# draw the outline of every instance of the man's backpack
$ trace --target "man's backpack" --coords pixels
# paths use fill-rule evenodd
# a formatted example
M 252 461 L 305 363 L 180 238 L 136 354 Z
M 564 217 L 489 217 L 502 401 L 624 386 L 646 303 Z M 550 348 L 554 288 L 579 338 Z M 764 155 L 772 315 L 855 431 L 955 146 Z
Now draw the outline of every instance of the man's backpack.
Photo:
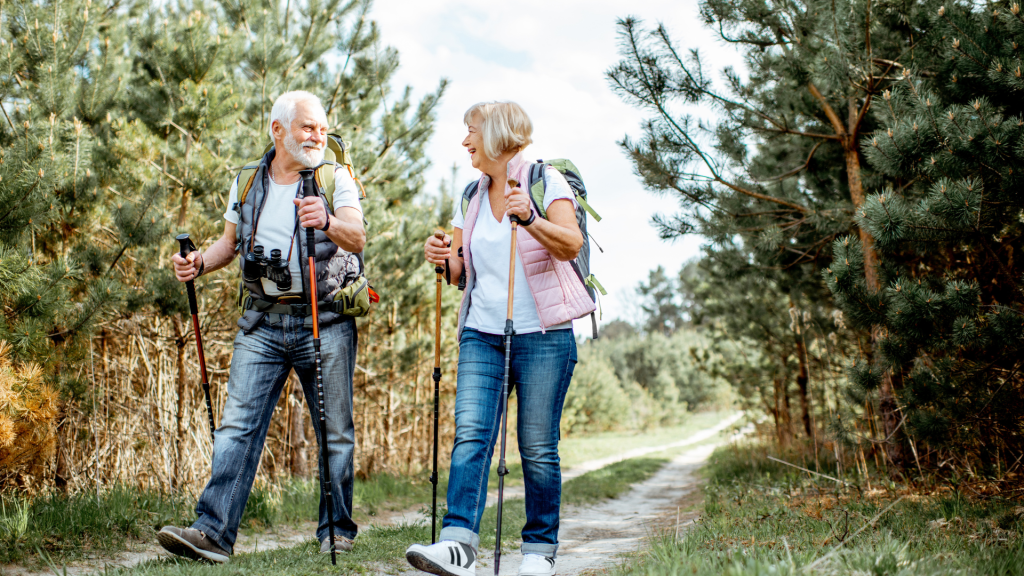
M 325 194 L 330 210 L 334 212 L 333 197 L 335 186 L 334 179 L 335 165 L 344 166 L 360 188 L 361 197 L 366 198 L 365 190 L 353 171 L 351 158 L 349 152 L 349 145 L 343 141 L 338 134 L 328 134 L 327 141 L 327 147 L 324 152 L 324 163 L 314 172 L 314 177 L 318 185 L 325 190 Z M 251 188 L 261 160 L 273 146 L 272 141 L 264 150 L 260 157 L 247 163 L 240 171 L 238 177 L 238 201 L 239 205 L 243 204 L 248 193 Z
M 602 218 L 587 203 L 587 191 L 576 166 L 569 159 L 554 159 L 546 162 L 538 159 L 537 163 L 531 165 L 529 173 L 528 191 L 537 214 L 546 220 L 546 211 L 544 207 L 545 186 L 544 173 L 546 166 L 550 165 L 564 176 L 574 194 L 577 204 L 575 212 L 578 225 L 583 236 L 583 244 L 576 259 L 569 263 L 593 300 L 597 303 L 597 294 L 606 295 L 606 291 L 590 271 L 590 237 L 587 230 L 587 216 L 588 212 L 598 223 Z M 474 181 L 465 188 L 461 205 L 461 213 L 465 216 L 470 201 L 478 189 L 478 181 Z M 593 338 L 598 339 L 597 320 L 595 314 L 591 312 Z

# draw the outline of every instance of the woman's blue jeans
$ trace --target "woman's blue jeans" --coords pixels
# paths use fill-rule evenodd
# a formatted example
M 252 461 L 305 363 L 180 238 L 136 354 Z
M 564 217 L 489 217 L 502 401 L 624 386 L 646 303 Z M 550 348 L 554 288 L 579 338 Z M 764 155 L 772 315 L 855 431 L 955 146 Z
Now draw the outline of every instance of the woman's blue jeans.
M 576 343 L 571 328 L 512 336 L 510 386 L 514 387 L 518 400 L 518 440 L 525 482 L 525 504 L 527 521 L 522 531 L 522 552 L 554 557 L 557 553 L 561 486 L 560 462 L 558 452 L 559 424 L 566 394 L 577 359 Z M 505 360 L 503 336 L 488 334 L 466 328 L 460 342 L 455 413 L 456 433 L 452 455 L 447 496 L 448 512 L 444 518 L 440 539 L 463 542 L 478 550 L 480 522 L 485 508 L 491 459 L 500 430 L 502 387 Z
M 239 524 L 254 480 L 270 421 L 290 370 L 294 369 L 300 380 L 319 444 L 320 438 L 312 329 L 304 326 L 302 317 L 275 314 L 273 326 L 268 315 L 248 335 L 240 330 L 235 339 L 226 401 L 220 425 L 215 434 L 211 477 L 196 506 L 198 520 L 192 525 L 229 553 L 233 550 Z M 352 318 L 345 318 L 340 321 L 320 328 L 321 352 L 327 432 L 333 491 L 335 535 L 355 539 L 357 527 L 351 518 L 353 489 L 354 428 L 352 414 L 352 383 L 357 345 L 356 323 Z M 328 535 L 326 499 L 321 488 L 317 536 L 322 542 Z M 321 478 L 323 462 L 319 462 Z

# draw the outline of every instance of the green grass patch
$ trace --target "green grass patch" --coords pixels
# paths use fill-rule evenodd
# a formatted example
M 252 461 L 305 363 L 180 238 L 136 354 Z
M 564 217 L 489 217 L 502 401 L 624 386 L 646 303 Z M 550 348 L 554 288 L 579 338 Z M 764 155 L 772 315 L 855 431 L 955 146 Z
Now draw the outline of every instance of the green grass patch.
M 734 411 L 712 411 L 688 414 L 683 425 L 641 431 L 623 432 L 608 432 L 584 436 L 564 438 L 560 443 L 559 451 L 563 468 L 570 468 L 587 461 L 607 457 L 637 448 L 664 445 L 682 440 L 695 433 L 713 426 L 722 420 L 734 414 Z
M 129 549 L 133 542 L 154 542 L 156 530 L 165 525 L 189 526 L 195 518 L 193 497 L 181 494 L 171 495 L 145 491 L 122 485 L 118 485 L 101 493 L 45 494 L 30 501 L 13 495 L 0 497 L 0 563 L 28 563 L 39 567 L 45 557 L 61 565 L 87 556 L 112 555 Z M 318 521 L 319 483 L 317 479 L 293 478 L 279 485 L 257 484 L 251 491 L 239 529 L 259 532 L 276 526 Z M 427 474 L 409 477 L 381 474 L 367 479 L 356 479 L 354 489 L 355 521 L 362 525 L 381 513 L 410 509 L 420 504 L 429 511 L 431 488 Z M 447 473 L 441 475 L 438 491 L 442 509 L 447 486 Z
M 699 519 L 676 538 L 674 527 L 652 538 L 648 549 L 616 570 L 616 576 L 720 575 L 749 576 L 768 574 L 862 574 L 874 576 L 903 576 L 943 574 L 984 575 L 1024 575 L 1024 509 L 1009 500 L 972 500 L 943 488 L 931 488 L 927 494 L 916 494 L 907 488 L 887 482 L 875 481 L 873 490 L 837 489 L 837 485 L 767 460 L 764 445 L 718 449 L 705 469 L 708 480 Z
M 318 520 L 319 493 L 320 489 L 318 479 L 293 478 L 279 485 L 256 485 L 251 491 L 240 527 L 258 530 L 282 524 L 293 524 L 301 522 L 314 522 Z M 432 487 L 429 481 L 429 471 L 416 476 L 408 477 L 389 474 L 378 474 L 366 479 L 356 479 L 353 492 L 354 520 L 359 524 L 365 524 L 382 513 L 408 510 L 421 504 L 429 507 Z M 447 470 L 439 471 L 438 496 L 440 502 L 444 501 L 448 483 Z
M 658 458 L 635 458 L 615 463 L 572 479 L 564 484 L 562 500 L 564 504 L 577 505 L 590 504 L 602 500 L 614 498 L 625 492 L 634 484 L 645 481 L 652 476 L 666 464 L 669 460 Z
M 116 485 L 105 492 L 68 495 L 56 493 L 43 495 L 29 501 L 10 494 L 0 498 L 0 563 L 20 562 L 40 551 L 61 560 L 75 558 L 87 553 L 112 553 L 124 550 L 127 541 L 154 535 L 154 527 L 166 524 L 183 524 L 194 515 L 192 498 L 142 491 L 122 485 Z

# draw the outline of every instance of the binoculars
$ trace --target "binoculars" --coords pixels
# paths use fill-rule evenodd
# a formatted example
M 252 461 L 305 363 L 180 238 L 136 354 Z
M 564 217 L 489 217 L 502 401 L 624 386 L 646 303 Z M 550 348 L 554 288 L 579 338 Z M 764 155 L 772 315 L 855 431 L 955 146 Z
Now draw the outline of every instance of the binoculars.
M 290 292 L 292 285 L 292 279 L 288 262 L 281 257 L 281 250 L 272 248 L 269 260 L 264 253 L 264 246 L 256 245 L 253 250 L 245 255 L 243 263 L 243 278 L 248 282 L 256 282 L 265 277 L 276 284 L 278 290 L 282 292 Z

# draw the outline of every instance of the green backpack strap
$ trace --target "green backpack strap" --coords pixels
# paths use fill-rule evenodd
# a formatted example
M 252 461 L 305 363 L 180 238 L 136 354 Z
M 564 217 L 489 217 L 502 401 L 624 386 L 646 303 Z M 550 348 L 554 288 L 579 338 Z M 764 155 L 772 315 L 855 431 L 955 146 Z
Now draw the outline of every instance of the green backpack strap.
M 261 158 L 246 164 L 240 171 L 237 177 L 237 201 L 239 205 L 243 204 L 251 188 L 260 164 Z
M 314 178 L 319 186 L 324 192 L 330 212 L 334 215 L 333 196 L 335 189 L 335 170 L 338 165 L 333 162 L 325 162 L 318 167 L 314 173 Z

